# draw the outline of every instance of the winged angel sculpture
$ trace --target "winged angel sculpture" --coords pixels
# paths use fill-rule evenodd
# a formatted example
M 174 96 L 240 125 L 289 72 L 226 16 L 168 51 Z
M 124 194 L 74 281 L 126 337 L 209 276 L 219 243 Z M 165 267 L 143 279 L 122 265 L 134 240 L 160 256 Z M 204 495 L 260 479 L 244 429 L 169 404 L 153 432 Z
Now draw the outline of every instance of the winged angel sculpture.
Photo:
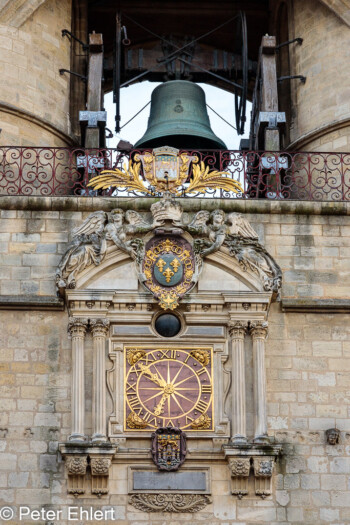
M 92 264 L 98 266 L 103 260 L 106 254 L 108 241 L 112 241 L 118 247 L 129 254 L 134 259 L 140 258 L 140 248 L 143 244 L 141 239 L 133 238 L 128 237 L 137 233 L 142 233 L 150 231 L 152 225 L 144 221 L 139 213 L 129 209 L 125 214 L 120 208 L 112 210 L 109 215 L 103 211 L 98 211 L 91 214 L 87 217 L 81 226 L 73 230 L 73 237 L 69 245 L 58 266 L 56 273 L 56 283 L 59 290 L 66 288 L 75 288 L 76 284 L 76 275 Z
M 282 274 L 280 268 L 268 252 L 258 241 L 258 236 L 247 220 L 239 213 L 226 214 L 223 210 L 217 209 L 211 212 L 204 210 L 197 212 L 190 223 L 184 223 L 183 211 L 180 204 L 165 194 L 162 200 L 152 205 L 150 210 L 153 217 L 153 222 L 146 222 L 138 212 L 131 210 L 124 212 L 119 208 L 112 210 L 109 214 L 103 211 L 94 212 L 87 217 L 81 226 L 73 230 L 73 238 L 61 260 L 56 273 L 57 288 L 61 292 L 66 288 L 75 288 L 77 275 L 90 265 L 99 266 L 106 255 L 108 244 L 113 243 L 132 258 L 140 266 L 143 260 L 145 248 L 142 234 L 152 231 L 180 235 L 185 231 L 191 234 L 196 262 L 196 280 L 200 273 L 204 258 L 223 247 L 238 261 L 243 271 L 251 271 L 258 275 L 266 291 L 272 291 L 276 297 L 281 285 Z
M 265 290 L 278 294 L 282 281 L 282 273 L 280 268 L 272 257 L 258 241 L 258 236 L 247 220 L 240 213 L 231 213 L 226 216 L 225 212 L 219 208 L 210 213 L 204 210 L 198 212 L 194 217 L 192 221 L 188 224 L 187 229 L 193 236 L 197 237 L 194 241 L 194 249 L 198 260 L 218 250 L 223 246 L 228 248 L 230 255 L 235 257 L 244 271 L 250 270 L 258 275 L 262 282 Z

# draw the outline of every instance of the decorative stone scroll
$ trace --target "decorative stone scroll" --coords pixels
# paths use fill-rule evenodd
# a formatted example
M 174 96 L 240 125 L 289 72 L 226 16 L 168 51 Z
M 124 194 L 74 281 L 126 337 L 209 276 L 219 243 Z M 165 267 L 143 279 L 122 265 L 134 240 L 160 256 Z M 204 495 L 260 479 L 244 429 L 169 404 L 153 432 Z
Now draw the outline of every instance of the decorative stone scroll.
M 187 513 L 194 513 L 200 511 L 211 502 L 210 496 L 199 494 L 177 494 L 133 494 L 128 502 L 136 508 L 145 512 L 164 512 Z
M 282 445 L 278 444 L 271 445 L 250 443 L 245 445 L 243 449 L 240 445 L 230 445 L 224 446 L 224 453 L 227 460 L 232 480 L 232 494 L 241 499 L 245 496 L 250 494 L 254 486 L 255 495 L 264 499 L 272 494 L 272 479 L 275 461 L 281 453 Z M 254 476 L 254 480 L 250 479 Z
M 112 463 L 112 459 L 117 451 L 117 447 L 109 443 L 99 444 L 98 446 L 87 443 L 77 445 L 71 442 L 59 444 L 59 449 L 65 462 L 66 469 L 68 474 L 68 493 L 72 494 L 76 497 L 87 493 L 87 473 L 90 468 L 91 474 L 91 493 L 99 497 L 108 494 L 109 490 L 109 474 Z
M 72 231 L 73 237 L 57 268 L 56 281 L 58 291 L 62 295 L 67 288 L 75 288 L 77 276 L 84 270 L 93 265 L 98 266 L 104 261 L 108 246 L 113 244 L 134 259 L 140 283 L 158 299 L 164 309 L 172 308 L 174 304 L 192 289 L 199 277 L 205 257 L 222 249 L 236 259 L 244 272 L 254 273 L 260 281 L 264 290 L 271 292 L 275 299 L 281 286 L 282 276 L 281 270 L 273 258 L 258 241 L 258 236 L 249 223 L 241 214 L 235 213 L 226 214 L 223 210 L 217 209 L 211 212 L 204 210 L 199 211 L 189 220 L 184 216 L 182 207 L 169 193 L 165 193 L 161 200 L 151 205 L 150 210 L 152 217 L 151 223 L 145 216 L 133 210 L 124 211 L 117 208 L 108 213 L 101 211 L 94 212 L 87 217 L 81 226 Z M 145 269 L 144 264 L 147 254 L 152 255 L 149 247 L 153 241 L 151 234 L 166 241 L 171 239 L 179 246 L 189 244 L 179 259 L 175 252 L 169 255 L 168 260 L 164 259 L 153 262 L 163 263 L 151 269 Z M 169 304 L 161 300 L 161 294 L 158 289 L 163 279 Z M 152 283 L 157 273 L 159 283 Z
M 259 457 L 253 459 L 253 464 L 255 480 L 255 493 L 259 496 L 264 499 L 272 493 L 271 484 L 272 476 L 274 465 L 274 457 Z
M 232 493 L 240 499 L 249 493 L 248 485 L 251 466 L 253 466 L 255 489 L 255 494 L 264 499 L 271 494 L 271 482 L 274 464 L 274 457 L 267 456 L 257 457 L 247 456 L 249 457 L 228 457 L 230 471 L 232 480 Z
M 246 458 L 229 458 L 229 468 L 231 473 L 232 481 L 232 494 L 236 495 L 240 500 L 244 496 L 248 494 L 248 482 L 251 465 L 250 462 L 250 457 Z
M 77 456 L 73 455 L 71 456 L 67 456 L 65 464 L 68 475 L 68 493 L 72 494 L 76 497 L 85 493 L 85 478 L 87 467 L 87 455 L 81 455 Z
M 104 457 L 100 457 L 91 457 L 90 461 L 92 480 L 92 494 L 96 494 L 99 498 L 103 495 L 108 493 L 108 487 L 109 471 L 111 464 L 111 459 Z

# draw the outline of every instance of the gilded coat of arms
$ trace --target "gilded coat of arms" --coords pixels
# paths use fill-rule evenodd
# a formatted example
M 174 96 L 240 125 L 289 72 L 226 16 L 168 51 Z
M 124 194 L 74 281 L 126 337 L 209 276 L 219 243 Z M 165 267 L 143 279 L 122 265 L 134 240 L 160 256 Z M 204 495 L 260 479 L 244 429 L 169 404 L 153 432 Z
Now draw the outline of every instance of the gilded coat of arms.
M 167 191 L 174 192 L 187 180 L 191 161 L 198 161 L 197 156 L 191 156 L 187 153 L 180 154 L 178 149 L 166 146 L 159 148 L 155 148 L 152 153 L 148 152 L 143 155 L 137 155 L 137 159 L 140 159 L 143 167 L 145 177 L 152 187 L 161 192 Z
M 159 235 L 154 237 L 146 244 L 145 255 L 143 262 L 143 272 L 146 278 L 144 284 L 159 300 L 160 306 L 164 309 L 174 309 L 178 306 L 178 302 L 185 293 L 187 293 L 194 284 L 193 279 L 195 271 L 195 263 L 193 251 L 191 244 L 181 237 L 177 236 Z
M 186 434 L 177 428 L 169 427 L 163 427 L 156 430 L 152 435 L 152 454 L 153 460 L 159 470 L 176 471 L 182 465 L 185 460 L 187 450 L 186 449 Z

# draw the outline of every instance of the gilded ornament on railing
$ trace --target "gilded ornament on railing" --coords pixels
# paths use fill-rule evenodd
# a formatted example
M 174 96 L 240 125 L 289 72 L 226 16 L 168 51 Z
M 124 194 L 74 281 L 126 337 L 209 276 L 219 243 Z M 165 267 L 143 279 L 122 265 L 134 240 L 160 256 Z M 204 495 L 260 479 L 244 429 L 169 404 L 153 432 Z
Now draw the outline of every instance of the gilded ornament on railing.
M 230 177 L 230 173 L 223 171 L 212 170 L 201 161 L 198 165 L 199 158 L 195 155 L 190 155 L 185 152 L 180 154 L 178 149 L 165 146 L 141 155 L 136 153 L 133 161 L 129 161 L 129 167 L 124 164 L 123 171 L 119 168 L 103 171 L 89 182 L 88 186 L 95 190 L 113 188 L 121 188 L 127 191 L 135 191 L 150 195 L 149 194 L 169 192 L 178 196 L 186 194 L 205 193 L 208 189 L 215 190 L 219 189 L 229 192 L 244 194 L 244 190 L 239 182 Z M 193 164 L 191 180 L 188 181 L 191 162 Z M 143 170 L 143 178 L 141 172 L 141 162 Z M 188 187 L 184 186 L 188 182 Z
M 195 193 L 205 193 L 207 189 L 221 189 L 228 192 L 239 193 L 245 193 L 240 183 L 233 179 L 226 177 L 230 173 L 223 171 L 209 171 L 209 167 L 205 165 L 203 161 L 198 164 L 193 164 L 193 174 L 189 185 L 184 192 L 188 194 Z

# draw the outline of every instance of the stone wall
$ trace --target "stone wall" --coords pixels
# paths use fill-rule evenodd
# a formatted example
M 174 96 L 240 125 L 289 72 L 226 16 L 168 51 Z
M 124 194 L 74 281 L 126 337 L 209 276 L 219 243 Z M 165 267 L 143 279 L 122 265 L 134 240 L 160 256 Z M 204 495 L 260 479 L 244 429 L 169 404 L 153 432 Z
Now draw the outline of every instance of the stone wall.
M 10 23 L 17 11 L 9 12 L 6 25 L 0 21 L 0 94 L 1 131 L 0 140 L 2 145 L 43 146 L 65 146 L 71 144 L 69 114 L 69 93 L 70 77 L 66 74 L 62 76 L 59 72 L 60 68 L 70 69 L 70 41 L 66 38 L 62 38 L 61 29 L 71 29 L 71 0 L 47 0 L 36 10 L 29 6 L 20 26 L 16 27 Z
M 283 298 L 343 298 L 345 293 L 344 286 L 350 285 L 350 220 L 348 203 L 336 203 L 224 201 L 185 199 L 181 201 L 186 212 L 219 207 L 227 211 L 242 212 L 259 234 L 260 241 L 278 262 L 284 273 Z M 57 265 L 66 248 L 72 229 L 80 224 L 92 211 L 101 210 L 108 211 L 117 207 L 127 209 L 133 206 L 129 199 L 125 199 L 57 197 L 53 199 L 41 197 L 0 197 L 1 215 L 0 232 L 1 276 L 1 295 L 54 295 L 54 276 Z M 140 209 L 149 207 L 146 200 L 136 204 Z
M 348 428 L 350 400 L 350 336 L 348 322 L 349 296 L 348 292 L 349 266 L 350 207 L 346 205 L 295 203 L 216 202 L 204 200 L 181 201 L 186 211 L 208 207 L 222 207 L 228 211 L 242 211 L 257 231 L 261 241 L 282 267 L 284 283 L 281 302 L 273 303 L 269 318 L 269 336 L 266 346 L 266 356 L 269 434 L 283 445 L 283 454 L 276 464 L 273 495 L 265 499 L 250 496 L 239 500 L 231 494 L 231 481 L 227 464 L 220 456 L 220 447 L 198 441 L 189 443 L 188 464 L 212 467 L 212 502 L 196 514 L 145 513 L 128 504 L 127 469 L 130 462 L 123 446 L 111 473 L 110 494 L 99 499 L 88 492 L 77 500 L 68 496 L 64 464 L 58 452 L 58 443 L 66 441 L 70 431 L 70 390 L 71 353 L 67 330 L 67 311 L 54 311 L 54 272 L 72 229 L 91 211 L 122 206 L 130 208 L 133 204 L 112 199 L 7 199 L 3 198 L 1 217 L 1 285 L 0 338 L 1 342 L 0 385 L 0 504 L 8 506 L 30 505 L 32 509 L 45 505 L 50 509 L 64 508 L 68 505 L 99 509 L 113 506 L 119 524 L 205 523 L 226 525 L 231 524 L 338 524 L 350 521 L 350 504 L 348 491 L 350 436 Z M 91 380 L 91 336 L 88 336 L 86 356 L 87 416 L 90 427 L 91 402 L 89 387 Z M 341 430 L 340 442 L 337 446 L 326 445 L 325 430 L 335 426 Z M 152 466 L 149 456 L 141 454 L 135 463 Z M 317 298 L 326 301 L 324 312 L 317 311 Z M 40 297 L 51 301 L 51 310 L 39 304 Z M 148 208 L 149 200 L 138 200 L 138 208 Z M 22 296 L 22 306 L 15 305 L 15 294 Z M 133 447 L 145 447 L 135 439 Z M 294 312 L 289 301 L 294 300 Z

